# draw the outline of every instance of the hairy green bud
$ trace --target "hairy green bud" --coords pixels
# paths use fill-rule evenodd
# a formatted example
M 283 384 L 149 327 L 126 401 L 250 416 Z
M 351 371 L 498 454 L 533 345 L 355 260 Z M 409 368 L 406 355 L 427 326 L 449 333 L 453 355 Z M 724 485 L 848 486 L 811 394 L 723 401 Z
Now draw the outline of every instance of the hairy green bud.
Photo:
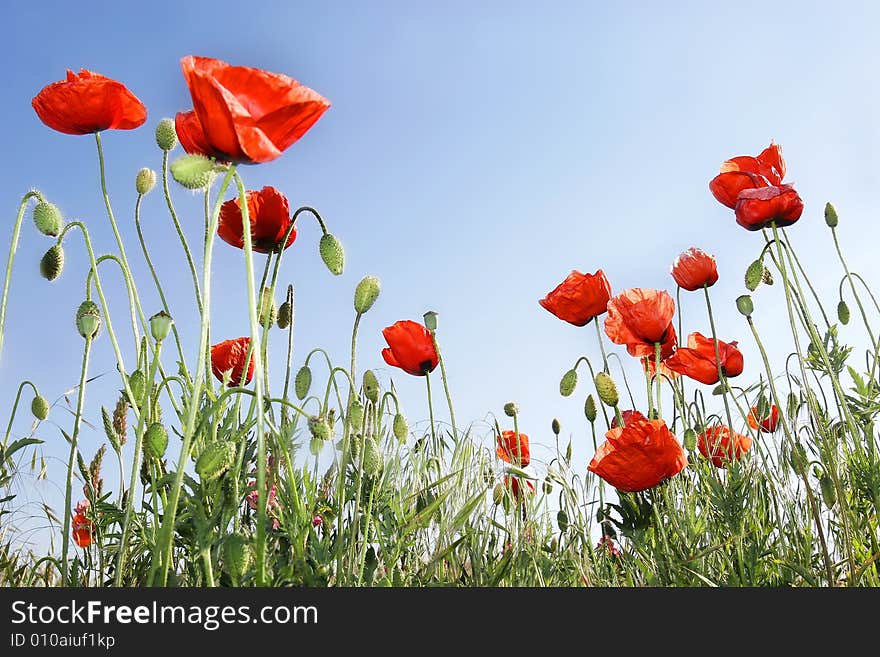
M 575 369 L 571 369 L 564 373 L 560 381 L 559 390 L 561 395 L 566 397 L 571 395 L 574 391 L 578 381 L 577 373 Z
M 596 376 L 595 383 L 598 396 L 602 402 L 611 407 L 616 407 L 619 401 L 619 397 L 615 382 L 606 372 L 599 372 Z
M 63 220 L 62 215 L 58 207 L 51 203 L 45 201 L 41 201 L 35 205 L 33 212 L 33 220 L 38 230 L 45 235 L 53 237 L 57 237 L 61 232 L 63 225 Z
M 101 326 L 101 318 L 98 306 L 90 300 L 86 300 L 81 303 L 77 310 L 75 317 L 75 321 L 78 332 L 85 339 L 93 339 L 97 337 Z
M 50 409 L 50 405 L 47 399 L 38 393 L 33 399 L 31 405 L 31 410 L 34 417 L 41 421 L 47 419 Z
M 52 281 L 58 278 L 63 270 L 64 262 L 64 252 L 61 244 L 56 244 L 49 248 L 40 260 L 39 267 L 41 275 L 47 280 Z
M 172 176 L 179 184 L 188 189 L 193 190 L 199 190 L 205 188 L 210 182 L 213 175 L 214 163 L 209 159 L 201 155 L 195 154 L 190 154 L 180 157 L 171 164 L 170 168 Z
M 155 139 L 159 148 L 167 152 L 173 149 L 176 145 L 178 140 L 177 137 L 175 123 L 173 119 L 169 118 L 163 118 L 157 125 L 155 131 Z
M 321 238 L 319 244 L 319 250 L 321 258 L 331 273 L 335 275 L 341 275 L 344 269 L 345 259 L 344 249 L 340 241 L 332 233 L 325 233 Z
M 354 299 L 354 308 L 358 314 L 366 313 L 373 305 L 377 299 L 380 293 L 380 282 L 378 278 L 374 276 L 365 276 L 358 284 L 355 290 Z
M 298 371 L 295 377 L 294 384 L 294 390 L 296 395 L 299 400 L 302 400 L 306 397 L 311 386 L 312 378 L 311 370 L 307 365 L 303 365 Z
M 202 452 L 196 462 L 195 469 L 201 480 L 207 482 L 217 479 L 226 473 L 234 463 L 236 455 L 236 445 L 230 441 L 220 441 L 209 444 Z
M 155 187 L 156 181 L 156 173 L 152 169 L 146 168 L 142 168 L 137 172 L 135 184 L 136 192 L 140 195 L 146 195 Z
M 155 422 L 150 424 L 145 433 L 143 446 L 144 454 L 150 458 L 161 459 L 164 455 L 168 445 L 168 435 L 166 430 L 160 422 Z

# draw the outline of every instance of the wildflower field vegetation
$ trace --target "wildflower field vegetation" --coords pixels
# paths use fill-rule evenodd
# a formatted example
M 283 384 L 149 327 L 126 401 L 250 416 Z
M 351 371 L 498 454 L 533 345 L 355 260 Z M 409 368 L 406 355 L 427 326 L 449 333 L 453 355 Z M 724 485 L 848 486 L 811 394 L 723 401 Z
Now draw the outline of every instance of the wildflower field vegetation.
M 747 232 L 742 247 L 755 251 L 736 304 L 745 321 L 736 328 L 715 325 L 711 288 L 720 279 L 714 257 L 696 246 L 671 259 L 671 278 L 645 282 L 651 287 L 616 290 L 603 271 L 574 271 L 534 305 L 597 340 L 602 362 L 580 356 L 559 382 L 562 397 L 580 396 L 594 453 L 589 463 L 576 461 L 556 419 L 546 417 L 557 442 L 552 460 L 536 468 L 516 402 L 505 404 L 490 440 L 456 418 L 434 312 L 383 328 L 385 364 L 425 382 L 424 431 L 413 431 L 393 387 L 384 390 L 374 372 L 358 370 L 358 328 L 380 294 L 379 277 L 367 276 L 355 287 L 350 361 L 336 364 L 322 348 L 294 354 L 295 309 L 294 285 L 282 282 L 284 252 L 297 241 L 297 221 L 317 221 L 322 233 L 317 249 L 330 274 L 340 275 L 346 263 L 342 244 L 315 207 L 292 208 L 280 187 L 247 188 L 240 165 L 269 165 L 304 137 L 331 104 L 320 94 L 285 75 L 191 55 L 180 60 L 193 108 L 154 125 L 158 168 L 136 171 L 135 234 L 115 218 L 106 179 L 102 132 L 140 128 L 148 119 L 145 105 L 122 83 L 84 69 L 48 85 L 33 98 L 32 107 L 43 124 L 61 133 L 95 139 L 106 218 L 117 248 L 106 255 L 95 253 L 91 235 L 107 226 L 66 219 L 54 202 L 35 189 L 23 195 L 14 224 L 0 307 L 0 357 L 19 239 L 49 238 L 39 271 L 49 282 L 64 274 L 65 251 L 80 250 L 89 264 L 83 299 L 53 299 L 70 305 L 83 355 L 72 413 L 54 418 L 69 449 L 66 465 L 47 474 L 63 484 L 64 502 L 52 528 L 61 544 L 39 554 L 20 541 L 16 526 L 17 492 L 41 445 L 35 430 L 56 410 L 29 380 L 0 399 L 9 419 L 0 449 L 0 584 L 7 586 L 877 586 L 880 582 L 880 462 L 875 418 L 880 410 L 878 304 L 867 282 L 848 266 L 838 244 L 838 215 L 829 202 L 824 226 L 814 220 L 798 225 L 805 205 L 787 178 L 782 148 L 773 142 L 756 156 L 733 156 L 707 175 L 708 190 Z M 165 195 L 170 239 L 179 242 L 183 273 L 173 284 L 190 288 L 200 319 L 197 344 L 183 341 L 139 225 L 140 200 L 149 193 Z M 211 330 L 213 249 L 243 250 L 249 335 L 218 335 Z M 111 342 L 120 392 L 100 402 L 106 444 L 86 455 L 80 441 L 95 341 Z M 839 298 L 819 299 L 789 235 L 799 230 L 830 230 L 834 248 L 821 275 L 840 279 Z M 761 338 L 761 315 L 751 294 L 759 289 L 786 309 L 791 346 L 784 371 L 775 371 Z M 173 201 L 180 188 L 204 196 L 204 241 L 190 245 Z M 109 307 L 102 283 L 111 260 L 124 277 L 129 307 Z M 753 340 L 761 357 L 759 380 L 741 381 L 745 360 L 736 339 Z M 681 294 L 704 299 L 705 315 L 682 318 Z M 861 356 L 841 342 L 843 325 L 871 345 Z M 143 256 L 152 276 L 136 282 L 129 262 Z M 159 294 L 160 308 L 142 308 L 139 288 Z M 30 434 L 13 433 L 14 420 L 32 413 Z M 103 470 L 119 467 L 116 490 L 104 486 Z M 284 373 L 282 389 L 272 389 L 268 368 Z M 435 422 L 435 403 L 444 404 L 451 423 Z M 123 247 L 137 239 L 137 254 Z

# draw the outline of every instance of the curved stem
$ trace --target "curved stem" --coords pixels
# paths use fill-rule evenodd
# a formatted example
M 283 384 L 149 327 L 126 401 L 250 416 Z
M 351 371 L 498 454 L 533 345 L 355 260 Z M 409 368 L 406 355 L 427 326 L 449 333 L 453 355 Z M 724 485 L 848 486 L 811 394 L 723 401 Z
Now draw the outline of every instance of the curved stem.
M 729 431 L 733 432 L 734 428 L 727 396 L 728 383 L 727 378 L 722 366 L 721 361 L 718 341 L 711 304 L 708 291 L 708 285 L 703 286 L 706 301 L 712 334 L 717 371 L 722 386 L 722 396 L 725 408 Z
M 26 385 L 30 385 L 34 391 L 35 395 L 39 395 L 39 392 L 35 385 L 29 380 L 25 380 L 19 385 L 13 406 L 2 447 L 5 451 L 11 432 L 12 426 L 23 389 Z
M 452 400 L 449 389 L 447 376 L 444 359 L 441 355 L 438 343 L 436 339 L 435 331 L 430 331 L 435 351 L 437 355 L 441 371 L 441 376 L 450 414 L 450 420 L 452 425 L 453 439 L 457 446 L 459 442 Z
M 168 153 L 166 150 L 163 154 L 162 177 L 163 191 L 167 206 L 176 230 L 184 250 L 188 265 L 190 269 L 197 303 L 200 314 L 203 312 L 202 300 L 195 266 L 188 243 L 182 229 L 176 212 L 172 202 L 168 182 Z

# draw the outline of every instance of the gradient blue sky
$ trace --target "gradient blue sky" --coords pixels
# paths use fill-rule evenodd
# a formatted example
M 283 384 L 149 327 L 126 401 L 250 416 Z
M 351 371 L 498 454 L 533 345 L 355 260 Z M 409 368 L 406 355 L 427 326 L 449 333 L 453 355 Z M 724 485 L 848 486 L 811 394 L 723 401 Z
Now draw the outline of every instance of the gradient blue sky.
M 435 309 L 459 424 L 471 423 L 489 446 L 488 421 L 511 399 L 521 406 L 521 430 L 531 435 L 539 474 L 551 456 L 550 418 L 559 417 L 582 471 L 593 453 L 582 413 L 585 384 L 570 399 L 558 396 L 558 378 L 582 354 L 599 358 L 594 331 L 562 323 L 536 303 L 572 270 L 605 269 L 615 292 L 634 286 L 674 290 L 668 267 L 679 252 L 695 244 L 716 255 L 722 280 L 712 289 L 721 339 L 738 339 L 747 361 L 743 384 L 760 373 L 758 353 L 733 300 L 744 292 L 742 274 L 763 241 L 735 225 L 733 213 L 713 200 L 706 186 L 728 156 L 759 153 L 773 138 L 784 147 L 789 173 L 805 201 L 805 213 L 790 233 L 818 289 L 833 310 L 840 273 L 821 214 L 826 200 L 835 202 L 841 217 L 841 241 L 854 269 L 876 280 L 875 202 L 878 185 L 878 9 L 873 3 L 511 2 L 236 3 L 198 2 L 107 3 L 86 1 L 9 4 L 3 15 L 10 28 L 0 47 L 5 65 L 0 203 L 7 209 L 3 243 L 7 245 L 19 198 L 36 186 L 70 217 L 87 221 L 99 252 L 115 248 L 100 196 L 94 139 L 57 134 L 39 123 L 29 101 L 45 85 L 82 66 L 124 82 L 148 106 L 148 121 L 140 130 L 104 133 L 111 197 L 148 316 L 160 308 L 132 227 L 137 169 L 162 163 L 152 135 L 157 120 L 192 106 L 178 63 L 184 54 L 204 55 L 287 74 L 320 92 L 334 104 L 313 129 L 276 162 L 242 170 L 249 188 L 275 185 L 296 205 L 316 206 L 348 248 L 345 275 L 333 278 L 317 257 L 318 226 L 305 221 L 283 267 L 281 282 L 296 285 L 295 366 L 315 346 L 325 347 L 339 364 L 347 364 L 354 286 L 366 273 L 380 276 L 383 294 L 361 324 L 359 368 L 374 367 L 385 385 L 392 377 L 412 423 L 427 419 L 423 381 L 384 366 L 381 327 Z M 50 242 L 26 224 L 17 258 L 0 372 L 0 408 L 5 422 L 19 380 L 29 377 L 52 400 L 77 383 L 82 346 L 72 316 L 83 295 L 86 257 L 78 233 L 67 239 L 68 264 L 61 278 L 51 284 L 39 277 L 37 263 Z M 198 337 L 188 272 L 160 193 L 144 200 L 143 226 L 194 365 Z M 248 334 L 242 252 L 217 243 L 212 334 L 218 339 Z M 50 459 L 48 480 L 20 491 L 34 502 L 44 496 L 59 510 L 66 447 L 56 427 L 73 425 L 62 400 L 37 432 Z M 100 427 L 100 404 L 112 407 L 118 386 L 107 335 L 96 346 L 91 373 L 108 373 L 87 389 L 87 420 Z M 780 368 L 789 342 L 782 337 L 781 287 L 756 292 L 756 319 Z M 129 364 L 133 358 L 125 300 L 116 271 L 102 269 Z M 198 242 L 202 224 L 200 199 L 177 187 L 172 191 L 192 242 Z M 685 333 L 709 328 L 700 296 L 684 295 Z M 85 428 L 80 444 L 87 459 L 104 439 L 102 430 Z M 278 382 L 284 343 L 276 336 L 270 364 Z M 843 329 L 844 340 L 857 344 L 863 333 L 856 322 Z M 16 437 L 27 434 L 31 422 L 26 412 L 13 426 Z

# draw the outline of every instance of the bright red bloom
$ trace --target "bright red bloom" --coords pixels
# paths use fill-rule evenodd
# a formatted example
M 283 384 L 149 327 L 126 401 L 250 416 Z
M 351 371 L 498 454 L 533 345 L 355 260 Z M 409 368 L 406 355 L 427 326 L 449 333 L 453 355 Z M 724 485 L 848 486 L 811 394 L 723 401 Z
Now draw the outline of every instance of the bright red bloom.
M 112 129 L 127 130 L 137 128 L 146 121 L 147 109 L 140 100 L 121 83 L 83 68 L 78 74 L 68 70 L 66 79 L 46 85 L 32 100 L 32 105 L 41 121 L 50 128 L 66 134 L 81 135 Z
M 626 410 L 621 412 L 622 419 L 625 426 L 635 421 L 647 420 L 646 416 L 637 410 Z M 611 423 L 611 428 L 617 428 L 619 425 L 615 413 Z
M 625 291 L 612 298 L 608 304 L 608 314 L 604 323 L 606 333 L 615 344 L 626 344 L 629 354 L 636 357 L 655 356 L 655 343 L 661 343 L 661 359 L 668 357 L 675 347 L 676 336 L 672 321 L 674 313 L 674 302 L 671 296 L 665 291 L 640 288 L 634 288 Z
M 689 464 L 684 451 L 663 420 L 634 419 L 624 427 L 613 428 L 606 433 L 606 441 L 600 446 L 587 468 L 618 489 L 627 492 L 636 492 L 646 490 L 681 472 Z
M 526 434 L 518 433 L 519 441 L 516 440 L 517 435 L 514 431 L 504 430 L 501 435 L 497 436 L 497 444 L 496 453 L 499 458 L 508 463 L 521 467 L 525 467 L 529 465 L 530 461 L 529 438 Z
M 731 431 L 727 426 L 717 425 L 706 430 L 698 436 L 698 447 L 701 454 L 706 458 L 710 459 L 716 468 L 725 468 L 728 461 L 740 459 L 742 455 L 750 449 L 752 442 L 750 437 Z
M 718 279 L 718 273 L 715 258 L 697 247 L 691 247 L 677 257 L 672 266 L 671 273 L 676 283 L 682 288 L 689 291 L 694 291 L 707 286 L 712 286 Z
M 750 231 L 756 231 L 774 222 L 779 227 L 787 226 L 796 222 L 800 217 L 804 209 L 803 201 L 791 185 L 781 185 L 781 186 L 742 190 L 739 195 L 735 210 L 737 223 Z
M 522 501 L 520 490 L 521 490 L 520 477 L 514 476 L 504 476 L 504 486 L 510 489 L 516 502 Z M 530 480 L 524 479 L 526 486 L 524 489 L 528 494 L 533 494 L 535 490 L 535 486 Z
M 758 420 L 758 407 L 752 407 L 748 416 L 748 423 L 751 428 L 766 433 L 772 433 L 776 431 L 778 424 L 779 411 L 777 405 L 772 405 L 768 415 Z
M 719 380 L 714 341 L 696 332 L 689 335 L 688 340 L 688 347 L 678 348 L 675 353 L 664 361 L 667 368 L 678 373 L 683 374 L 695 380 L 708 385 L 717 384 Z M 718 340 L 718 354 L 721 364 L 722 370 L 727 377 L 735 377 L 742 373 L 744 365 L 742 353 L 738 349 L 736 340 L 728 343 Z
M 260 163 L 274 160 L 306 133 L 329 107 L 330 103 L 319 94 L 289 77 L 249 67 L 230 65 L 217 59 L 187 56 L 180 61 L 193 102 L 194 110 L 176 115 L 176 128 L 182 147 L 189 153 L 197 153 L 227 161 L 242 163 Z
M 435 349 L 432 335 L 423 325 L 411 320 L 401 320 L 384 329 L 382 333 L 389 347 L 382 350 L 382 356 L 388 364 L 402 369 L 411 375 L 422 376 L 434 370 L 439 363 L 439 358 Z
M 95 530 L 94 523 L 82 514 L 74 514 L 71 525 L 72 531 L 72 535 L 75 543 L 82 548 L 88 547 L 92 543 Z
M 611 296 L 611 286 L 603 271 L 599 269 L 595 274 L 584 274 L 575 270 L 561 283 L 543 298 L 538 301 L 541 306 L 559 318 L 576 326 L 584 326 L 595 317 L 606 312 L 608 303 Z
M 253 250 L 260 253 L 268 253 L 278 250 L 291 223 L 289 204 L 287 198 L 273 187 L 267 186 L 258 191 L 247 191 L 246 195 L 251 231 Z M 237 197 L 223 203 L 220 211 L 218 231 L 219 237 L 229 244 L 238 248 L 244 248 L 242 217 L 240 199 Z M 283 248 L 287 248 L 295 241 L 297 234 L 295 227 Z
M 240 385 L 250 343 L 250 337 L 242 337 L 235 339 L 226 340 L 211 347 L 211 359 L 212 371 L 215 377 L 222 382 L 224 377 L 224 372 L 231 371 L 231 378 L 227 385 L 231 387 Z M 252 354 L 250 360 L 246 379 L 244 385 L 248 384 L 253 377 L 256 354 Z

